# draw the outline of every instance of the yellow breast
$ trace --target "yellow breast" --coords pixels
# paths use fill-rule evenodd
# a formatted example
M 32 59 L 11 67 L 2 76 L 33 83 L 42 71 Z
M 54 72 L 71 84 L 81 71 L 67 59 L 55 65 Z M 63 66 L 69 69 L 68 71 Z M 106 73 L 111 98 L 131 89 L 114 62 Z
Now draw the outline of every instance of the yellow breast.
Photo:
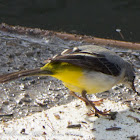
M 80 92 L 84 89 L 83 88 L 80 83 L 81 83 L 80 80 L 82 78 L 83 74 L 82 69 L 79 67 L 72 65 L 67 65 L 67 67 L 60 69 L 62 70 L 57 71 L 57 73 L 53 75 L 52 76 L 62 81 L 63 81 L 64 85 L 71 90 L 76 92 Z
M 88 94 L 91 94 L 101 92 L 108 90 L 117 83 L 116 78 L 110 75 L 108 75 L 101 73 L 89 70 L 84 70 L 80 67 L 67 63 L 62 62 L 58 64 L 52 64 L 50 63 L 45 65 L 43 69 L 48 69 L 54 72 L 53 76 L 52 74 L 51 76 L 56 78 L 62 81 L 63 81 L 64 84 L 69 90 L 80 93 L 84 90 L 86 90 Z

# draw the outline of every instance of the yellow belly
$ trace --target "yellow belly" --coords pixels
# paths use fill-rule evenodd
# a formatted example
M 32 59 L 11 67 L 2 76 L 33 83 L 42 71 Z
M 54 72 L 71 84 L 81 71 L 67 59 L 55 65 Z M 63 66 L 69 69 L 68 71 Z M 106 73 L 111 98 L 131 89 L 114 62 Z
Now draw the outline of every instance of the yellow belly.
M 44 67 L 41 69 L 46 69 L 53 70 L 54 72 L 54 74 L 50 76 L 52 76 L 62 81 L 63 81 L 64 84 L 69 90 L 80 93 L 84 90 L 89 94 L 97 93 L 102 92 L 108 90 L 118 82 L 117 78 L 113 76 L 104 74 L 103 73 L 87 70 L 83 70 L 82 68 L 66 63 L 62 62 L 64 63 L 62 63 L 55 67 L 51 64 L 48 64 Z
M 98 93 L 106 91 L 110 89 L 116 84 L 117 84 L 117 80 L 116 77 L 110 75 L 106 75 L 102 73 L 89 71 L 83 71 L 80 69 L 76 69 L 73 71 L 69 71 L 69 69 L 64 71 L 63 72 L 63 73 L 56 75 L 54 77 L 62 81 L 63 81 L 64 84 L 69 90 L 80 93 L 84 90 L 89 94 Z

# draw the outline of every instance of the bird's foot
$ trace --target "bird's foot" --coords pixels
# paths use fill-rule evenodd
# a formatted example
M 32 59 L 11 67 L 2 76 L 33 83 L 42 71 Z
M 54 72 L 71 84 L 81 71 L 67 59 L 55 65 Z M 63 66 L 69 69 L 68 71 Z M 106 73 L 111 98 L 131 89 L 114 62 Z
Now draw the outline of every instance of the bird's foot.
M 99 115 L 106 116 L 110 116 L 111 121 L 112 120 L 115 120 L 117 112 L 111 112 L 111 110 L 106 111 L 108 110 L 102 111 L 98 110 L 94 105 L 93 109 L 94 107 L 94 110 L 91 109 L 92 112 L 87 114 L 89 116 L 94 115 L 99 118 L 101 116 Z
M 110 111 L 106 111 L 106 110 L 102 112 L 103 111 L 98 110 L 93 102 L 87 99 L 87 101 L 94 110 L 90 110 L 92 111 L 91 115 L 94 114 L 95 114 L 95 116 L 99 117 L 100 115 L 105 116 L 110 116 L 111 118 L 109 119 L 114 120 L 116 117 L 117 112 L 112 112 L 109 110 Z
M 93 112 L 87 115 L 90 115 L 88 116 L 95 114 L 95 116 L 99 117 L 100 115 L 105 116 L 110 116 L 113 121 L 116 117 L 117 112 L 110 112 L 110 109 L 109 111 L 105 111 L 103 112 L 97 109 L 95 105 L 97 105 L 97 106 L 102 104 L 103 100 L 104 99 L 102 99 L 98 101 L 92 101 L 88 100 L 88 98 L 86 96 L 86 91 L 84 91 L 82 92 L 82 96 L 79 96 L 74 93 L 76 92 L 71 91 L 70 94 L 80 99 L 86 103 L 86 105 L 90 105 L 94 110 L 95 111 L 91 110 Z
M 90 116 L 94 115 L 99 118 L 101 116 L 99 115 L 106 116 L 110 116 L 111 121 L 112 120 L 115 120 L 117 112 L 111 112 L 110 110 L 106 111 L 98 111 L 100 110 L 96 111 L 98 110 L 95 111 L 91 109 L 92 112 L 91 113 L 87 113 L 88 116 Z

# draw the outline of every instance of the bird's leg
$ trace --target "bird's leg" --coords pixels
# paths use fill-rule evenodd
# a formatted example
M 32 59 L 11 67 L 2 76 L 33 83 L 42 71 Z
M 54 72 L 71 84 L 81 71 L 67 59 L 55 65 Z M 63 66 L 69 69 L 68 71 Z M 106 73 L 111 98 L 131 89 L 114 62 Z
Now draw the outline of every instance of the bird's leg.
M 97 105 L 95 106 L 100 106 L 102 104 L 103 100 L 102 98 L 101 100 L 97 101 L 90 101 L 91 102 L 95 105 L 93 106 Z M 87 99 L 86 92 L 84 89 L 82 92 L 82 96 L 83 98 L 89 101 L 88 99 Z M 87 101 L 86 100 L 86 102 L 87 102 Z
M 97 115 L 102 113 L 96 108 L 94 103 L 92 101 L 88 100 L 87 96 L 86 95 L 86 91 L 84 89 L 82 92 L 82 96 L 86 101 L 86 102 L 94 108 L 95 112 L 95 116 L 99 117 L 99 115 Z
M 87 104 L 85 105 L 90 105 L 94 108 L 95 112 L 95 115 L 98 116 L 97 114 L 105 115 L 104 113 L 100 111 L 96 108 L 94 103 L 93 102 L 88 100 L 86 96 L 86 92 L 84 89 L 82 92 L 82 96 L 79 96 L 74 93 L 76 92 L 70 91 L 70 93 L 71 95 L 85 102 Z M 107 115 L 109 114 L 105 114 Z
M 87 106 L 88 104 L 88 102 L 82 97 L 75 94 L 75 92 L 71 91 L 70 90 L 70 94 L 75 97 L 85 102 L 86 104 Z
M 86 95 L 86 91 L 84 89 L 82 92 L 82 96 L 79 96 L 74 93 L 76 92 L 70 91 L 70 93 L 71 95 L 85 102 L 87 104 L 85 105 L 90 105 L 92 108 L 93 106 L 93 108 L 95 111 L 95 116 L 99 117 L 99 114 L 104 116 L 108 115 L 106 116 L 111 116 L 111 119 L 115 119 L 116 113 L 116 112 L 109 113 L 105 112 L 103 112 L 97 109 L 95 106 L 94 102 L 89 100 L 88 99 Z
M 108 112 L 103 112 L 99 110 L 95 107 L 95 105 L 92 101 L 88 100 L 87 95 L 86 97 L 86 92 L 84 89 L 82 92 L 82 96 L 86 102 L 87 103 L 91 105 L 95 111 L 95 116 L 99 117 L 99 114 L 105 116 L 111 116 L 111 119 L 115 119 L 116 115 L 116 112 L 106 113 Z
M 86 101 L 88 100 L 83 97 L 84 96 L 79 96 L 76 94 L 74 93 L 76 92 L 70 91 L 70 94 L 75 97 L 85 102 L 87 106 L 88 105 L 90 104 Z M 91 101 L 97 106 L 98 106 L 102 104 L 103 100 L 102 98 L 101 100 L 97 101 Z

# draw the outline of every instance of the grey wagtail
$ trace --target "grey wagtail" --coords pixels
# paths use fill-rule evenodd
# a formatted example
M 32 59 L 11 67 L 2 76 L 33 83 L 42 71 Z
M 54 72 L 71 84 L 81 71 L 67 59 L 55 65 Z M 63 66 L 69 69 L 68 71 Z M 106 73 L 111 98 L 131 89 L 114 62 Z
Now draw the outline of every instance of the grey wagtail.
M 83 46 L 80 46 L 69 49 L 64 50 L 61 54 L 57 55 L 52 58 L 48 59 L 43 67 L 32 70 L 26 70 L 7 74 L 0 76 L 0 83 L 6 82 L 18 78 L 26 76 L 51 76 L 63 81 L 64 85 L 70 90 L 70 94 L 71 94 L 86 102 L 87 105 L 91 105 L 94 109 L 97 116 L 98 114 L 105 115 L 110 115 L 109 113 L 100 111 L 95 107 L 95 104 L 86 97 L 86 94 L 92 94 L 106 91 L 110 89 L 115 85 L 121 83 L 125 83 L 128 85 L 136 92 L 134 85 L 134 81 L 135 77 L 134 71 L 130 63 L 122 59 L 121 57 L 109 50 L 95 45 L 87 45 Z M 76 95 L 75 92 L 81 93 L 81 96 Z

